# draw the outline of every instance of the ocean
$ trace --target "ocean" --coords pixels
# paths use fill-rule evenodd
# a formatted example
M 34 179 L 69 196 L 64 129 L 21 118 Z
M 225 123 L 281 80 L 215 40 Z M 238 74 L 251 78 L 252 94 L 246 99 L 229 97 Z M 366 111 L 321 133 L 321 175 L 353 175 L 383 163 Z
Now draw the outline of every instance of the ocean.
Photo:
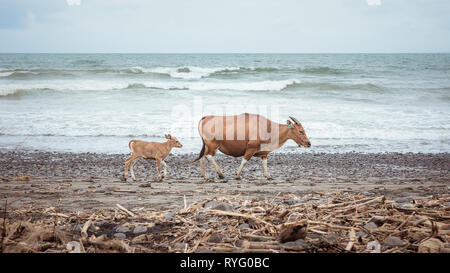
M 65 152 L 128 153 L 128 140 L 164 141 L 164 134 L 171 133 L 185 145 L 182 149 L 173 149 L 174 153 L 199 153 L 202 143 L 197 131 L 198 120 L 204 115 L 217 114 L 259 113 L 284 124 L 290 115 L 297 118 L 303 125 L 312 144 L 311 148 L 300 148 L 290 139 L 277 153 L 330 153 L 355 152 L 368 153 L 391 152 L 435 153 L 450 152 L 450 54 L 0 54 L 0 150 L 39 150 Z

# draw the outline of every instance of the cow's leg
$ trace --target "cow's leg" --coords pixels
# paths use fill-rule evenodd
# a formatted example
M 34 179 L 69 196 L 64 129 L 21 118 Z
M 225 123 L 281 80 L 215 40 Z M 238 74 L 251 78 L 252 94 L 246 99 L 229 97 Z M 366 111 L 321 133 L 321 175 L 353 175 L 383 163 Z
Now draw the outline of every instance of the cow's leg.
M 164 169 L 163 172 L 162 178 L 166 177 L 167 175 L 167 164 L 163 161 L 161 161 L 162 164 Z
M 220 179 L 224 178 L 222 171 L 212 155 L 207 155 L 206 158 L 213 164 L 218 175 Z
M 264 175 L 267 179 L 271 179 L 271 177 L 268 171 L 267 162 L 267 156 L 262 156 L 261 159 L 262 159 L 262 163 L 264 171 Z
M 201 173 L 202 177 L 205 179 L 209 178 L 206 175 L 206 157 L 204 156 L 200 159 Z
M 255 154 L 256 150 L 252 150 L 254 149 L 250 150 L 247 150 L 244 155 L 242 160 L 241 163 L 240 167 L 239 167 L 235 178 L 239 180 L 243 169 L 246 164 L 251 157 Z
M 208 159 L 214 166 L 220 178 L 224 178 L 222 172 L 220 168 L 214 159 L 214 157 L 218 148 L 218 145 L 214 143 L 205 143 L 205 151 L 204 156 L 200 159 L 201 167 L 201 175 L 202 175 L 204 179 L 208 179 L 207 175 L 206 174 L 206 159 Z

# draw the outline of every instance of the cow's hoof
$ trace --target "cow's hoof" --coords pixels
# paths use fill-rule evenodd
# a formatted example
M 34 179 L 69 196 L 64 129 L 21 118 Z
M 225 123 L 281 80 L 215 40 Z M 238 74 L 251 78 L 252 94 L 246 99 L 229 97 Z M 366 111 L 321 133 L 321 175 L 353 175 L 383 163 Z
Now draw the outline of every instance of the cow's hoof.
M 266 177 L 267 180 L 273 180 L 273 178 L 269 176 L 270 177 Z
M 127 178 L 123 176 L 122 177 L 121 175 L 120 180 L 126 182 L 127 180 Z
M 218 175 L 220 179 L 224 179 L 224 178 L 223 174 L 220 174 Z
M 238 180 L 241 180 L 241 177 L 237 177 L 234 179 Z

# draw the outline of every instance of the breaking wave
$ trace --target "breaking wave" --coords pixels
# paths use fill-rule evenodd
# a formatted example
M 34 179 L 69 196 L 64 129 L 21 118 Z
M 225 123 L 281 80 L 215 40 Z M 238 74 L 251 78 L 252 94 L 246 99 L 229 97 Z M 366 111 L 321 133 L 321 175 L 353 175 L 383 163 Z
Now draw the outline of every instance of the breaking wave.
M 301 83 L 296 79 L 288 79 L 286 80 L 263 81 L 251 82 L 209 82 L 187 81 L 166 82 L 162 81 L 157 81 L 153 82 L 149 81 L 138 82 L 112 81 L 85 80 L 73 81 L 57 81 L 13 84 L 5 85 L 0 88 L 0 96 L 22 95 L 32 93 L 31 91 L 100 91 L 134 89 L 178 90 L 193 90 L 206 91 L 223 90 L 246 91 L 280 91 L 291 85 Z

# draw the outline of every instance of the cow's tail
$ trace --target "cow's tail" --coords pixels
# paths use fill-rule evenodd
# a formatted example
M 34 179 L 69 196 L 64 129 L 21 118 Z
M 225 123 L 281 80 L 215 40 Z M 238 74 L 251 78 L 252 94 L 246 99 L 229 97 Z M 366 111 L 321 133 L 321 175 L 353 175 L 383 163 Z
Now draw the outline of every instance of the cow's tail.
M 195 162 L 202 158 L 204 156 L 205 150 L 205 143 L 203 139 L 202 137 L 202 139 L 203 145 L 199 155 L 196 159 L 189 161 L 191 163 Z

